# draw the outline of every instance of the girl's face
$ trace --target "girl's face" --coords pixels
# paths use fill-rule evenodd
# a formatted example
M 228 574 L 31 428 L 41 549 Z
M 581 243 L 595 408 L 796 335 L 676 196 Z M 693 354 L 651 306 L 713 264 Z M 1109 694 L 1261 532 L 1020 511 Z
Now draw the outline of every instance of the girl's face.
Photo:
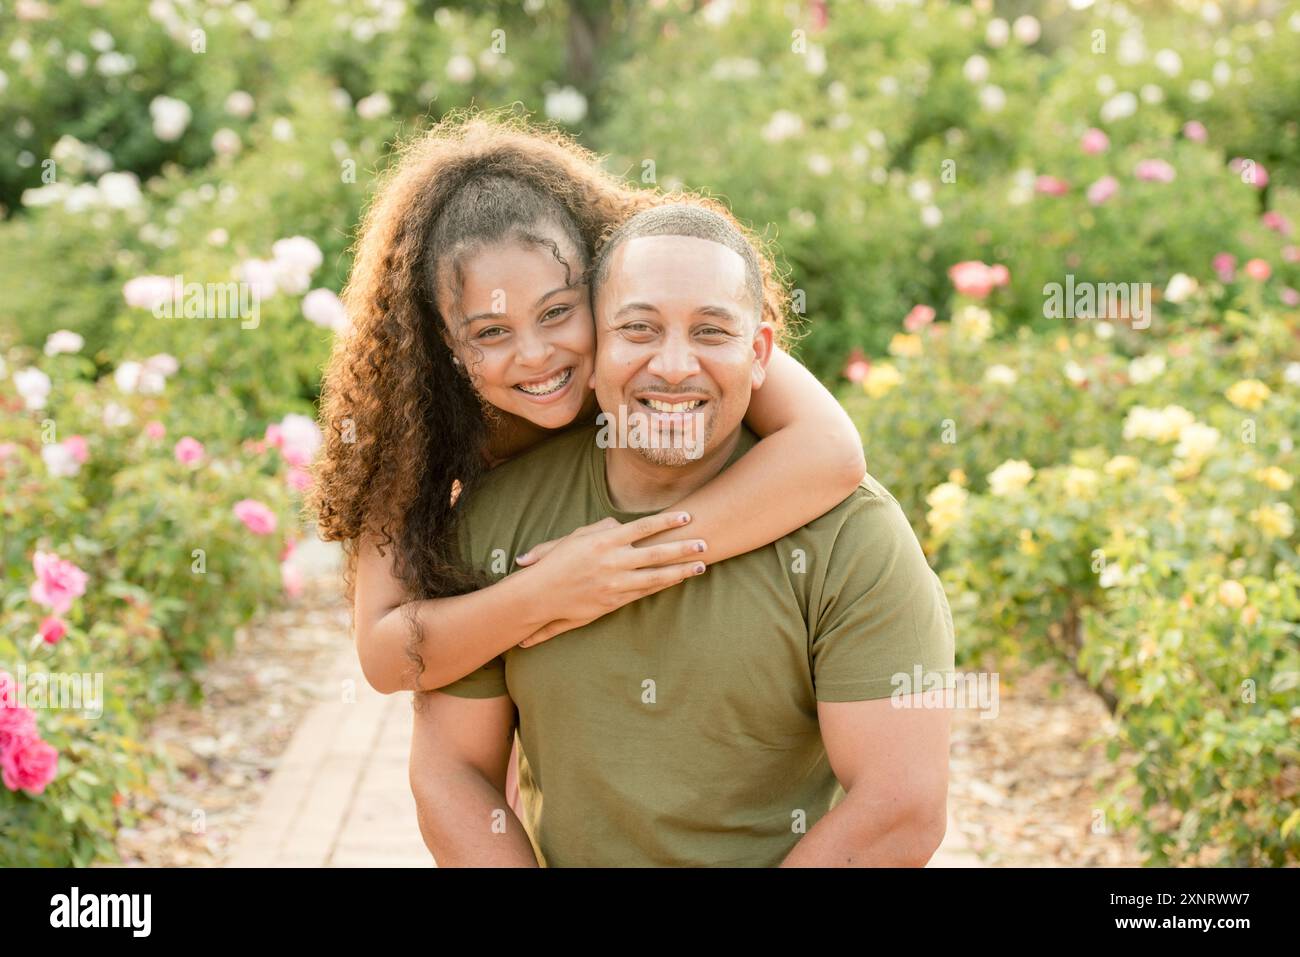
M 571 425 L 590 396 L 589 382 L 594 370 L 595 332 L 586 285 L 566 285 L 566 268 L 546 246 L 512 240 L 483 248 L 463 259 L 460 309 L 439 308 L 446 321 L 452 350 L 466 368 L 480 397 L 504 412 L 514 414 L 544 429 L 558 429 Z M 576 283 L 586 263 L 556 229 L 545 231 L 557 244 Z

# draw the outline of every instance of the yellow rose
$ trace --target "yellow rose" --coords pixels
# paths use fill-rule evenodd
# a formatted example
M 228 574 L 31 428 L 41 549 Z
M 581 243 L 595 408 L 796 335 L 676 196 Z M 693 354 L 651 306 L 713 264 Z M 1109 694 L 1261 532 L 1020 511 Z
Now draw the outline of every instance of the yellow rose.
M 1033 477 L 1035 470 L 1026 462 L 1022 460 L 1009 460 L 997 467 L 988 477 L 989 488 L 992 494 L 999 496 L 1004 496 L 1023 489 Z
M 926 502 L 932 507 L 927 513 L 926 519 L 936 537 L 942 538 L 959 522 L 963 515 L 968 494 L 965 489 L 954 483 L 948 482 L 935 487 L 926 497 Z
M 976 305 L 966 305 L 957 310 L 953 317 L 952 322 L 954 329 L 961 338 L 976 342 L 981 342 L 989 338 L 992 334 L 992 316 L 988 310 Z
M 1034 540 L 1032 531 L 1027 529 L 1021 529 L 1019 532 L 1019 551 L 1023 554 L 1030 556 L 1037 555 L 1041 550 L 1037 542 Z
M 1227 390 L 1225 394 L 1229 401 L 1240 408 L 1248 410 L 1255 410 L 1261 407 L 1266 399 L 1271 395 L 1271 391 L 1267 385 L 1256 379 L 1245 379 L 1236 383 Z
M 1294 530 L 1293 511 L 1291 507 L 1284 503 L 1273 503 L 1273 504 L 1252 510 L 1249 514 L 1249 518 L 1267 537 L 1286 538 L 1290 537 Z
M 1093 469 L 1070 467 L 1067 471 L 1064 482 L 1065 493 L 1072 498 L 1085 500 L 1095 498 L 1099 482 L 1099 476 Z
M 922 339 L 917 335 L 900 333 L 896 333 L 891 340 L 888 350 L 892 355 L 911 358 L 920 356 L 922 352 Z
M 893 365 L 886 363 L 878 363 L 872 365 L 863 381 L 864 391 L 872 398 L 880 398 L 902 382 L 902 376 Z
M 1259 618 L 1259 611 L 1257 607 L 1253 605 L 1248 605 L 1242 610 L 1241 619 L 1242 623 L 1247 627 L 1253 627 L 1257 622 Z
M 951 470 L 948 474 L 948 481 L 959 486 L 964 486 L 968 483 L 968 479 L 964 470 L 959 468 Z
M 1110 459 L 1103 467 L 1104 472 L 1109 475 L 1121 479 L 1137 473 L 1140 464 L 1136 458 L 1126 455 L 1117 455 Z
M 1293 483 L 1293 478 L 1288 472 L 1276 466 L 1270 466 L 1265 468 L 1257 469 L 1251 475 L 1272 490 L 1283 491 L 1290 489 Z
M 1227 607 L 1234 609 L 1244 607 L 1247 597 L 1244 587 L 1236 580 L 1227 579 L 1219 585 L 1217 596 L 1220 603 Z

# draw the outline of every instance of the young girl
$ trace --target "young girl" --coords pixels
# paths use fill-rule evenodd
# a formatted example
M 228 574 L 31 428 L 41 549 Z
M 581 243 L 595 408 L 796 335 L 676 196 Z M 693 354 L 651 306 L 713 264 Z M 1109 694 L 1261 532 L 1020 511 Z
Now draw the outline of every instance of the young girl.
M 326 440 L 310 499 L 324 539 L 343 541 L 359 658 L 368 681 L 380 692 L 436 689 L 457 680 L 513 647 L 544 641 L 688 577 L 699 562 L 719 561 L 773 542 L 831 509 L 851 493 L 865 473 L 860 437 L 839 404 L 795 359 L 776 349 L 763 387 L 755 392 L 745 422 L 763 439 L 730 468 L 666 512 L 624 525 L 608 519 L 532 549 L 515 572 L 492 584 L 459 564 L 455 535 L 457 508 L 486 469 L 569 427 L 593 425 L 595 329 L 584 273 L 601 235 L 663 196 L 626 187 L 602 170 L 595 156 L 560 133 L 532 129 L 516 118 L 472 116 L 447 119 L 409 144 L 382 183 L 362 226 L 355 264 L 344 294 L 352 329 L 337 341 L 323 384 L 322 425 Z M 764 257 L 764 319 L 783 334 L 784 291 Z M 694 199 L 727 216 L 720 204 Z

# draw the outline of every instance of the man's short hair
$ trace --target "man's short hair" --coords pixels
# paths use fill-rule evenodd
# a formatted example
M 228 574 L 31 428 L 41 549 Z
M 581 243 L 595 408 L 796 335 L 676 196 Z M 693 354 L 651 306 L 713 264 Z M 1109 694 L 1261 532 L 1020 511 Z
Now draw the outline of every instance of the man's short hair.
M 613 232 L 598 251 L 591 268 L 591 291 L 594 298 L 607 279 L 610 263 L 617 248 L 629 240 L 652 236 L 683 236 L 708 240 L 726 246 L 741 256 L 745 264 L 746 287 L 752 302 L 756 324 L 761 320 L 763 303 L 762 275 L 758 253 L 736 226 L 725 217 L 705 207 L 688 203 L 674 203 L 652 207 L 633 215 Z

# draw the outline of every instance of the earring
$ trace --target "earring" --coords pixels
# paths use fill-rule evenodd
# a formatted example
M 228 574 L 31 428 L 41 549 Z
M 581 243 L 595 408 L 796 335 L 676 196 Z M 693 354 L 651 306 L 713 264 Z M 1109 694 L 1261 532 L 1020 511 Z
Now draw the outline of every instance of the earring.
M 458 357 L 452 356 L 452 361 L 454 365 L 459 366 L 462 364 Z

